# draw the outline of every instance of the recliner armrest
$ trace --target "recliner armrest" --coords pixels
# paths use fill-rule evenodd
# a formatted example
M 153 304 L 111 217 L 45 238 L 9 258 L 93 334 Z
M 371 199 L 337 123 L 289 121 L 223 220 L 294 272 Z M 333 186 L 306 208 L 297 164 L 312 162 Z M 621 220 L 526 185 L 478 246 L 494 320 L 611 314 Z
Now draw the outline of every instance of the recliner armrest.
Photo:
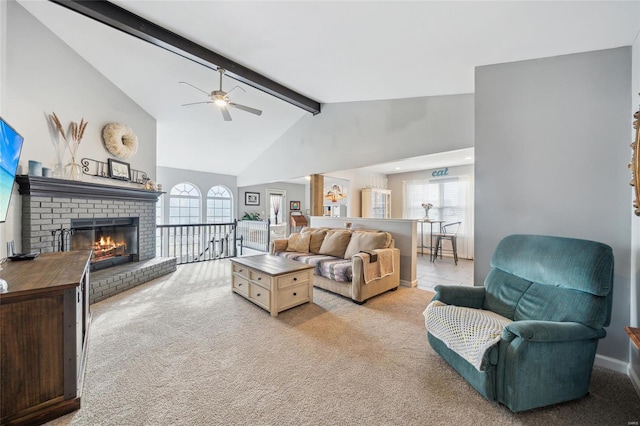
M 485 287 L 471 287 L 448 285 L 437 285 L 435 288 L 436 294 L 432 300 L 438 300 L 446 304 L 477 309 L 482 309 L 485 295 Z
M 502 334 L 502 339 L 508 342 L 518 337 L 535 342 L 548 342 L 571 341 L 597 339 L 605 337 L 606 333 L 605 329 L 594 329 L 578 323 L 572 322 L 561 322 L 530 320 L 514 321 L 505 327 Z

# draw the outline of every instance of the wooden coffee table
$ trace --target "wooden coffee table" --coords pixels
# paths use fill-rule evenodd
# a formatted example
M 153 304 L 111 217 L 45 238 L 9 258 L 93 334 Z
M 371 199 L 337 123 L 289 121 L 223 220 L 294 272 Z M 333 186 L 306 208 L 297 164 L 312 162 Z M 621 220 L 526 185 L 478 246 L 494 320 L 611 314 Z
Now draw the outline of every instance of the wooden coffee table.
M 308 302 L 313 302 L 313 289 L 312 270 L 314 266 L 268 254 L 253 256 L 231 258 L 232 268 L 232 291 L 270 312 L 271 316 L 277 316 L 279 312 Z

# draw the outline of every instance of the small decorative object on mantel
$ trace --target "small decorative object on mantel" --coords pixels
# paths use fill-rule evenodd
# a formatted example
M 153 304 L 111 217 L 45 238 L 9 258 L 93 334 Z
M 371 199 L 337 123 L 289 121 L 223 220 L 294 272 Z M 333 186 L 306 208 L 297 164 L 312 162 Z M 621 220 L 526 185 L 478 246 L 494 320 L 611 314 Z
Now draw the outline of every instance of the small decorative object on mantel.
M 146 190 L 150 190 L 154 191 L 156 190 L 156 186 L 154 181 L 149 179 L 145 184 L 144 187 Z
M 634 186 L 636 199 L 633 202 L 634 211 L 637 216 L 640 216 L 640 108 L 634 115 L 633 125 L 636 130 L 635 140 L 631 143 L 632 151 L 632 159 L 628 166 L 631 171 L 632 179 L 629 185 Z
M 117 179 L 127 181 L 131 181 L 131 174 L 130 167 L 129 163 L 127 163 L 112 159 L 108 159 L 109 172 L 109 176 L 114 179 Z
M 352 222 L 345 222 L 344 225 L 347 230 L 350 230 L 352 226 Z
M 59 119 L 54 112 L 49 117 L 65 141 L 69 150 L 71 156 L 70 161 L 64 168 L 64 178 L 72 180 L 82 180 L 83 171 L 81 165 L 76 160 L 76 154 L 84 134 L 88 122 L 85 122 L 83 118 L 81 119 L 80 123 L 72 122 L 70 124 L 70 136 L 71 142 L 69 141 Z
M 126 125 L 118 123 L 108 123 L 103 129 L 103 138 L 106 149 L 113 155 L 119 158 L 127 159 L 136 153 L 138 148 L 138 139 L 136 135 L 130 127 Z
M 83 173 L 86 175 L 99 177 L 108 179 L 112 179 L 110 166 L 108 162 L 100 161 L 88 158 L 82 158 L 81 162 L 83 169 Z M 149 179 L 148 175 L 145 171 L 129 168 L 129 175 L 130 177 L 129 182 L 139 184 L 144 186 Z M 117 159 L 112 161 L 118 161 Z M 122 163 L 125 164 L 129 163 Z
M 423 203 L 420 205 L 424 208 L 425 212 L 425 220 L 429 220 L 429 210 L 434 206 L 430 203 Z

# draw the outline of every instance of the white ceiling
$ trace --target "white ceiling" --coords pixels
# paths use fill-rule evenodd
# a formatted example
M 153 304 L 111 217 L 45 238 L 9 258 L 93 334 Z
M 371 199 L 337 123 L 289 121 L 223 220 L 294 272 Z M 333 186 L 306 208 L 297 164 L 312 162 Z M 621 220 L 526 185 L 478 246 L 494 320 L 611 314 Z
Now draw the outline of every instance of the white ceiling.
M 343 102 L 466 93 L 474 92 L 474 66 L 484 65 L 631 45 L 640 30 L 640 1 L 543 1 L 537 2 L 503 1 L 490 2 L 424 1 L 401 2 L 339 1 L 145 1 L 115 0 L 116 4 L 233 60 L 321 103 Z M 260 118 L 232 108 L 233 122 L 224 122 L 219 112 L 209 105 L 181 107 L 183 103 L 204 100 L 201 93 L 177 82 L 187 81 L 209 92 L 219 85 L 214 71 L 93 21 L 45 0 L 19 0 L 21 4 L 156 119 L 158 123 L 158 165 L 238 175 L 280 135 L 307 113 L 284 102 L 245 86 L 246 92 L 234 91 L 232 101 L 265 111 Z M 223 89 L 228 90 L 239 83 L 227 78 Z M 420 168 L 426 168 L 423 157 Z

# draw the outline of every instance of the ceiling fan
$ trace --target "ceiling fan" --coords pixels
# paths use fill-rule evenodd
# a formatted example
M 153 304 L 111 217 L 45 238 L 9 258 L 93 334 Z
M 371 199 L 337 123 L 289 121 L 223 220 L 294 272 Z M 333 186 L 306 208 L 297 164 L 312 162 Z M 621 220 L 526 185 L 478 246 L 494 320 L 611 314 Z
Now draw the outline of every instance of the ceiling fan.
M 222 80 L 225 70 L 221 68 L 217 68 L 220 75 L 220 81 L 219 90 L 215 90 L 210 93 L 195 86 L 189 83 L 181 81 L 180 84 L 185 84 L 205 94 L 209 97 L 209 100 L 205 101 L 182 104 L 182 106 L 187 106 L 199 104 L 215 104 L 220 107 L 221 112 L 225 121 L 233 121 L 227 107 L 231 107 L 260 116 L 263 112 L 257 109 L 231 102 L 229 95 L 231 92 L 237 88 L 243 90 L 240 86 L 236 86 L 228 92 L 223 91 L 222 86 Z

